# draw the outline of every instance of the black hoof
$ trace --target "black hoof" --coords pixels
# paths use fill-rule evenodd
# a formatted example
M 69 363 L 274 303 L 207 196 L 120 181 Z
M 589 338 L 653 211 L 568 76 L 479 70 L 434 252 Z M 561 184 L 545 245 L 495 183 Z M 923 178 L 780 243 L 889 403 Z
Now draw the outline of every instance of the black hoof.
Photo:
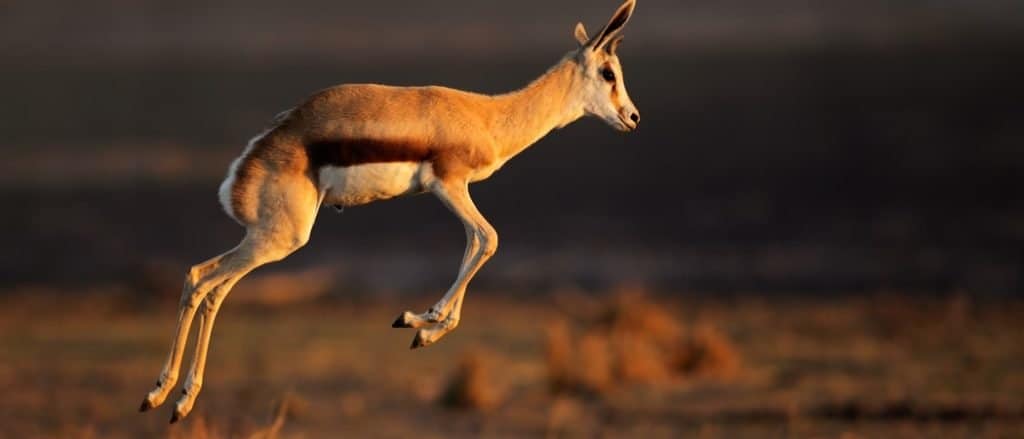
M 139 408 L 139 412 L 145 412 L 152 408 L 153 408 L 153 406 L 148 399 L 149 398 L 145 398 L 142 402 Z
M 405 322 L 404 317 L 404 313 L 398 317 L 392 324 L 392 328 L 409 328 L 412 326 Z
M 424 341 L 419 333 L 417 333 L 417 334 L 414 338 L 410 346 L 410 349 L 416 349 L 418 348 L 427 346 L 427 345 Z
M 172 424 L 173 424 L 180 420 L 182 418 L 176 411 L 172 413 L 172 416 L 169 423 Z

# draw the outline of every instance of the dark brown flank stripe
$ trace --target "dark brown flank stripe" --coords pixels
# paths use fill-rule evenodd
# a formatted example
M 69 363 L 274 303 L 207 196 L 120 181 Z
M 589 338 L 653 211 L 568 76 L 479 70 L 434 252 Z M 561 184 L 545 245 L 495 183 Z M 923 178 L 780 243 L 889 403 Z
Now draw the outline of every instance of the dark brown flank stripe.
M 431 160 L 434 156 L 435 151 L 428 144 L 411 141 L 400 141 L 373 139 L 332 139 L 306 143 L 305 147 L 309 162 L 310 169 L 319 169 L 325 166 L 332 166 L 343 167 L 373 163 L 406 162 L 421 162 Z
M 258 189 L 258 183 L 269 173 L 293 174 L 298 175 L 305 173 L 316 183 L 319 177 L 319 170 L 325 166 L 345 167 L 373 163 L 418 162 L 430 162 L 434 173 L 438 178 L 445 179 L 455 175 L 463 175 L 473 169 L 481 167 L 493 162 L 494 154 L 488 149 L 461 147 L 454 145 L 436 145 L 423 142 L 357 138 L 351 139 L 329 139 L 303 142 L 291 140 L 287 132 L 274 130 L 255 142 L 249 153 L 242 157 L 236 170 L 231 199 L 232 209 L 237 218 L 244 223 L 255 221 L 257 213 L 254 209 L 246 209 L 245 201 L 253 199 L 252 191 Z
M 434 173 L 437 177 L 445 179 L 453 175 L 462 175 L 470 170 L 486 166 L 495 160 L 494 152 L 486 148 L 476 148 L 454 144 L 437 144 L 414 141 L 357 138 L 355 139 L 336 139 L 306 142 L 305 149 L 309 162 L 309 169 L 315 172 L 324 166 L 335 166 L 342 167 L 375 163 L 412 162 L 430 162 Z

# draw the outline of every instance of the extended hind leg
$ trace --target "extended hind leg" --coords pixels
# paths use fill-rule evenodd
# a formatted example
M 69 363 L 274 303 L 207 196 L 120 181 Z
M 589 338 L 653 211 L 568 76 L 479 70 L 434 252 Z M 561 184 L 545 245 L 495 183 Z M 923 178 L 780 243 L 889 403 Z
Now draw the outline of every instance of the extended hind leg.
M 179 319 L 179 329 L 172 350 L 167 369 L 173 372 L 165 375 L 176 378 L 180 367 L 181 358 L 190 323 L 198 307 L 202 307 L 200 328 L 197 335 L 197 345 L 193 362 L 183 390 L 185 394 L 177 403 L 172 422 L 188 414 L 201 387 L 203 369 L 213 322 L 220 305 L 233 286 L 246 274 L 261 265 L 282 259 L 305 244 L 308 240 L 320 200 L 319 194 L 314 184 L 305 177 L 297 176 L 267 181 L 261 188 L 259 198 L 259 219 L 254 223 L 248 225 L 246 237 L 238 247 L 208 263 L 199 264 L 204 269 L 195 292 L 190 293 Z M 143 404 L 143 410 L 161 404 L 174 384 L 174 380 L 165 380 L 163 373 L 157 389 L 149 394 Z
M 282 259 L 303 245 L 306 240 L 294 241 L 286 245 L 284 241 L 269 240 L 249 234 L 231 260 L 222 264 L 225 274 L 223 282 L 209 292 L 204 298 L 199 308 L 199 327 L 193 360 L 182 389 L 183 396 L 176 402 L 171 422 L 184 418 L 191 410 L 202 386 L 204 369 L 214 322 L 220 306 L 235 284 L 244 276 L 259 266 Z
M 321 199 L 317 190 L 311 181 L 301 178 L 277 180 L 267 186 L 262 194 L 258 223 L 249 226 L 247 235 L 230 264 L 225 262 L 221 264 L 228 274 L 223 282 L 209 293 L 202 304 L 200 329 L 197 334 L 197 343 L 192 364 L 183 388 L 183 395 L 177 402 L 171 420 L 173 422 L 186 416 L 191 410 L 202 386 L 206 360 L 214 322 L 221 305 L 234 285 L 245 275 L 259 266 L 282 259 L 307 243 Z
M 180 301 L 176 332 L 170 348 L 170 352 L 167 358 L 154 388 L 146 397 L 140 407 L 140 411 L 144 411 L 162 404 L 176 383 L 179 374 L 181 362 L 191 324 L 198 306 L 209 291 L 214 287 L 217 280 L 211 275 L 219 266 L 223 259 L 231 256 L 238 249 L 235 249 L 192 267 L 186 276 Z

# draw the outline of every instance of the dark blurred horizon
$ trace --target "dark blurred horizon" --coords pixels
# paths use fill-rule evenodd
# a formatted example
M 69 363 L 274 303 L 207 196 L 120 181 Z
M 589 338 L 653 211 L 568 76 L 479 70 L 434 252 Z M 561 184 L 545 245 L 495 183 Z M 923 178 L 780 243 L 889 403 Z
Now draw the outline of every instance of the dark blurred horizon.
M 473 190 L 474 199 L 501 234 L 502 248 L 473 284 L 480 289 L 538 289 L 562 285 L 606 286 L 629 282 L 678 291 L 835 293 L 888 290 L 1020 295 L 1024 282 L 1024 207 L 1018 182 L 1024 167 L 1024 3 L 1007 1 L 819 2 L 774 1 L 678 2 L 643 0 L 628 28 L 621 53 L 629 92 L 645 117 L 639 132 L 625 137 L 591 119 L 554 132 Z M 220 211 L 215 192 L 229 162 L 272 116 L 320 88 L 343 82 L 444 85 L 492 94 L 523 86 L 573 47 L 572 25 L 580 19 L 595 33 L 618 2 L 368 2 L 111 2 L 18 2 L 3 6 L 0 22 L 1 87 L 0 130 L 7 158 L 0 166 L 0 199 L 13 213 L 0 222 L 9 249 L 0 256 L 0 286 L 136 282 L 157 270 L 175 273 L 235 245 L 242 231 Z M 350 209 L 340 216 L 324 208 L 309 245 L 268 272 L 318 267 L 334 271 L 339 288 L 418 292 L 442 291 L 454 275 L 464 242 L 460 224 L 430 195 Z
M 267 0 L 176 1 L 101 0 L 84 3 L 51 0 L 8 3 L 0 20 L 0 53 L 37 59 L 127 61 L 199 57 L 251 60 L 335 57 L 341 62 L 349 57 L 429 56 L 455 53 L 477 57 L 569 47 L 572 26 L 577 21 L 583 21 L 593 33 L 604 23 L 617 2 L 562 1 L 554 3 L 537 0 L 489 3 L 460 0 L 431 3 L 388 0 L 369 2 L 345 2 L 313 0 L 284 4 Z M 841 45 L 887 48 L 920 42 L 954 43 L 979 39 L 1020 41 L 1024 4 L 1010 0 L 958 0 L 893 2 L 881 0 L 833 0 L 809 3 L 795 0 L 664 1 L 646 0 L 638 5 L 641 13 L 629 30 L 630 44 L 667 50 L 740 48 L 800 48 Z

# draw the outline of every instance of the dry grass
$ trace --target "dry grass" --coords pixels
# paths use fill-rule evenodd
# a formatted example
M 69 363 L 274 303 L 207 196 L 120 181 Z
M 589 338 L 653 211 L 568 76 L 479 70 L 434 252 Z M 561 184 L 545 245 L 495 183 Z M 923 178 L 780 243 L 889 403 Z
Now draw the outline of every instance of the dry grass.
M 209 424 L 204 416 L 199 416 L 194 420 L 183 426 L 185 427 L 170 430 L 169 437 L 172 439 L 218 439 L 227 437 L 221 430 Z
M 705 378 L 728 379 L 734 377 L 742 365 L 736 346 L 721 331 L 708 324 L 701 324 L 688 331 L 674 314 L 637 291 L 626 291 L 613 296 L 597 306 L 583 306 L 581 311 L 568 312 L 569 316 L 555 320 L 546 327 L 546 357 L 549 385 L 556 392 L 581 392 L 587 394 L 605 394 L 626 385 L 639 383 L 651 385 L 689 378 Z
M 734 343 L 718 329 L 711 325 L 701 324 L 694 328 L 679 349 L 671 354 L 668 360 L 672 369 L 681 373 L 685 376 L 698 377 L 708 377 L 722 379 L 728 379 L 734 377 L 741 369 L 741 358 Z
M 434 298 L 402 299 L 402 303 L 325 301 L 276 307 L 229 302 L 218 319 L 203 392 L 192 415 L 181 424 L 167 426 L 168 406 L 142 415 L 134 411 L 162 363 L 174 324 L 174 305 L 124 301 L 125 295 L 66 296 L 35 289 L 33 297 L 0 296 L 0 437 L 134 438 L 139 437 L 210 438 L 429 437 L 834 437 L 1024 437 L 1024 384 L 1019 365 L 1024 363 L 1024 303 L 1013 301 L 986 302 L 962 297 L 947 300 L 886 296 L 824 300 L 743 298 L 739 300 L 591 300 L 570 320 L 544 299 L 525 301 L 478 294 L 467 308 L 461 328 L 427 350 L 407 350 L 409 332 L 387 327 L 397 311 Z M 459 405 L 487 409 L 451 410 L 437 403 L 445 393 Z
M 257 430 L 248 435 L 248 439 L 274 439 L 278 437 L 287 419 L 296 417 L 305 410 L 306 403 L 293 393 L 289 391 L 283 395 L 274 411 L 273 420 L 265 427 Z
M 489 410 L 493 408 L 500 402 L 501 390 L 493 375 L 494 361 L 493 355 L 479 348 L 473 348 L 464 353 L 457 368 L 451 377 L 439 401 L 443 406 L 458 409 Z
M 568 323 L 564 320 L 560 319 L 548 323 L 545 329 L 545 356 L 548 382 L 552 391 L 557 392 L 568 389 L 573 385 L 574 377 L 574 357 L 571 332 Z

